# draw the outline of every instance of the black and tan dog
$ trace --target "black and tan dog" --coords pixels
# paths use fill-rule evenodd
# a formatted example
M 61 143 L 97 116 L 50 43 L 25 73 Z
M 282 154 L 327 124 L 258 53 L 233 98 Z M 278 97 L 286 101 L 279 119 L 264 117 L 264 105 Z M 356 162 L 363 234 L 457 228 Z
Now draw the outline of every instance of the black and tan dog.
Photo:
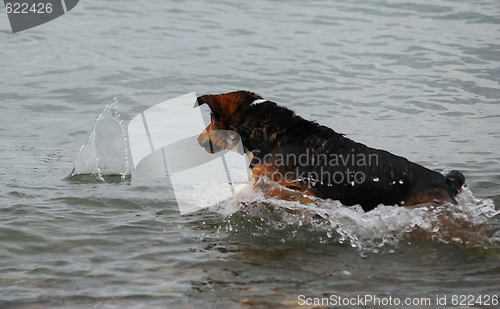
M 424 203 L 440 204 L 448 202 L 456 203 L 455 197 L 460 191 L 465 179 L 461 172 L 452 171 L 446 176 L 383 150 L 373 149 L 349 139 L 329 128 L 301 118 L 292 111 L 273 102 L 262 99 L 259 95 L 246 91 L 238 91 L 225 94 L 200 96 L 197 100 L 199 105 L 207 104 L 211 110 L 211 122 L 198 138 L 198 143 L 212 153 L 233 147 L 234 143 L 231 139 L 238 135 L 219 133 L 231 131 L 238 133 L 245 149 L 251 161 L 250 166 L 255 184 L 263 175 L 287 188 L 298 191 L 301 197 L 310 196 L 338 200 L 345 205 L 360 204 L 365 211 L 371 210 L 380 204 L 409 206 Z M 284 192 L 274 191 L 272 194 L 279 198 L 290 199 Z

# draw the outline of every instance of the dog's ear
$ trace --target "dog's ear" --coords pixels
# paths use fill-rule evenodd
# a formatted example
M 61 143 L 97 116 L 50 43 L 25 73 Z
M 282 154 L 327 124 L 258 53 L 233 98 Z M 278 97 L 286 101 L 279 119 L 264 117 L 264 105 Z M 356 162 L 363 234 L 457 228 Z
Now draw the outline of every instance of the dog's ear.
M 203 97 L 206 97 L 204 96 L 199 96 L 201 97 L 197 97 L 197 103 L 196 101 L 193 107 L 194 108 L 196 108 L 206 103 L 206 102 Z
M 223 108 L 219 99 L 219 95 L 204 95 L 197 98 L 197 102 L 195 103 L 194 108 L 201 106 L 206 103 L 212 111 L 217 113 L 221 113 Z
M 249 105 L 257 99 L 261 99 L 263 98 L 254 93 L 246 91 L 237 91 L 224 94 L 214 95 L 204 95 L 197 98 L 197 102 L 194 107 L 197 107 L 206 104 L 209 106 L 212 111 L 222 116 L 230 117 L 240 106 L 245 105 L 251 106 Z
M 233 93 L 227 93 L 229 94 L 209 95 L 204 95 L 197 98 L 197 102 L 194 107 L 197 107 L 206 104 L 209 106 L 210 110 L 220 116 L 226 116 L 231 115 L 234 110 L 235 101 Z

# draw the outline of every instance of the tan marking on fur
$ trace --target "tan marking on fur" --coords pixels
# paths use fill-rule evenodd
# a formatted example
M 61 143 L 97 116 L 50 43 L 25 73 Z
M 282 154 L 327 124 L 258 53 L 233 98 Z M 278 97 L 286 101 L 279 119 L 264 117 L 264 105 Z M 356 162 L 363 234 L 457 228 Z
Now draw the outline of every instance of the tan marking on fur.
M 314 201 L 309 197 L 317 197 L 314 193 L 307 188 L 294 182 L 292 183 L 287 181 L 285 177 L 276 177 L 279 172 L 273 166 L 265 164 L 260 164 L 252 168 L 252 177 L 254 181 L 254 186 L 260 188 L 266 197 L 273 197 L 284 200 L 293 201 L 298 201 L 302 203 L 311 203 Z M 280 187 L 275 187 L 269 188 L 264 184 L 258 182 L 263 175 L 284 187 L 288 188 L 290 190 L 286 190 Z
M 446 202 L 450 203 L 455 204 L 455 200 L 451 199 L 448 193 L 442 189 L 438 188 L 433 188 L 435 189 L 430 189 L 413 196 L 408 199 L 404 201 L 404 206 L 413 206 L 425 203 L 429 203 L 433 205 L 440 205 Z
M 201 97 L 205 103 L 209 106 L 211 110 L 217 113 L 220 117 L 224 119 L 228 119 L 234 113 L 237 108 L 241 103 L 242 97 L 237 93 L 226 93 L 228 94 L 212 95 L 206 95 Z

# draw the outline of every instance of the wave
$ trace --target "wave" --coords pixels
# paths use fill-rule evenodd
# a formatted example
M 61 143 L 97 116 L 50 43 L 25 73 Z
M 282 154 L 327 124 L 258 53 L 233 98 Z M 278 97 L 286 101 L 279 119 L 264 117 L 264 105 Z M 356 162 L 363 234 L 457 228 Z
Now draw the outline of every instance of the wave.
M 267 198 L 260 192 L 239 195 L 218 204 L 211 209 L 224 216 L 224 229 L 228 232 L 246 233 L 250 237 L 275 237 L 282 243 L 315 237 L 321 243 L 336 243 L 351 246 L 365 253 L 369 252 L 378 253 L 381 249 L 397 247 L 402 242 L 408 243 L 414 240 L 428 240 L 439 243 L 452 244 L 466 248 L 500 248 L 500 228 L 493 217 L 500 215 L 500 210 L 496 210 L 493 201 L 487 198 L 481 199 L 474 197 L 468 188 L 464 187 L 462 191 L 457 197 L 458 205 L 448 204 L 437 206 L 426 204 L 409 207 L 386 205 L 380 205 L 372 211 L 364 212 L 360 206 L 344 206 L 339 201 L 315 199 L 313 203 L 303 204 L 299 202 Z

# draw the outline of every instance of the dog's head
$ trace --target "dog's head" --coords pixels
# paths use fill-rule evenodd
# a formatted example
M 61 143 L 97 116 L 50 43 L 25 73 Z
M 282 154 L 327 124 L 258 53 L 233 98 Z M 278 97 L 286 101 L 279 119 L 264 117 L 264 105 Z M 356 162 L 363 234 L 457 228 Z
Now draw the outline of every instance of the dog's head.
M 231 149 L 236 146 L 233 142 L 235 137 L 236 125 L 240 119 L 237 119 L 243 115 L 242 111 L 256 101 L 262 99 L 258 94 L 246 91 L 238 91 L 229 93 L 216 95 L 205 95 L 197 98 L 198 105 L 207 104 L 211 111 L 211 122 L 199 136 L 198 141 L 199 145 L 203 147 L 210 153 L 215 153 L 225 149 Z

